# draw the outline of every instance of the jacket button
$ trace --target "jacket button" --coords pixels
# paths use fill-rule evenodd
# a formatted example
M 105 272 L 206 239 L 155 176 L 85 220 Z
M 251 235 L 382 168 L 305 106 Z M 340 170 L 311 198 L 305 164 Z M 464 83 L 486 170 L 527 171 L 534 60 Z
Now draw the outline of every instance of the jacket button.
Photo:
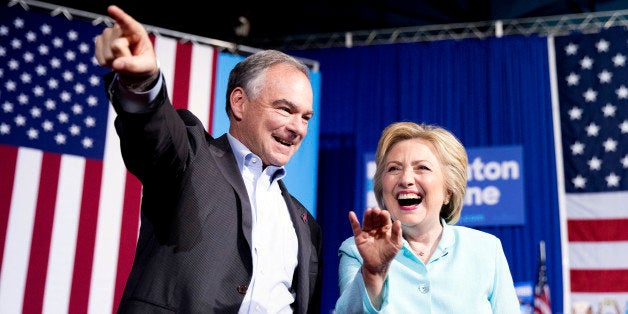
M 237 287 L 237 291 L 241 294 L 246 294 L 247 290 L 247 286 L 245 285 L 240 285 Z
M 419 287 L 419 292 L 423 294 L 424 294 L 428 293 L 430 289 L 429 284 L 421 284 Z

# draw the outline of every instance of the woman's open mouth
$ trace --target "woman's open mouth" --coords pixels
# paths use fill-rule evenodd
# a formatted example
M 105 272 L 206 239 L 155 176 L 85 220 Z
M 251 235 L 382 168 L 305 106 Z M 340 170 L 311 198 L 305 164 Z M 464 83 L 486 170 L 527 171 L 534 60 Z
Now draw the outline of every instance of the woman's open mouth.
M 412 193 L 407 193 L 405 194 L 399 194 L 397 198 L 398 202 L 400 206 L 411 206 L 420 204 L 422 201 L 422 197 L 416 194 Z

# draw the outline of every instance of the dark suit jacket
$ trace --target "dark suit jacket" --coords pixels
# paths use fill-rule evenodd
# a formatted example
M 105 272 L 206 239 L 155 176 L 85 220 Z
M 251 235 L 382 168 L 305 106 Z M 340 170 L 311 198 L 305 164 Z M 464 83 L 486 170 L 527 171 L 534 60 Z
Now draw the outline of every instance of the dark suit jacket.
M 125 166 L 143 183 L 141 225 L 134 263 L 119 308 L 119 313 L 237 313 L 252 276 L 251 233 L 251 208 L 245 186 L 226 135 L 215 139 L 208 134 L 199 120 L 190 111 L 173 109 L 165 87 L 146 113 L 128 113 L 121 109 L 114 88 L 107 88 L 108 95 L 118 115 L 115 122 Z M 295 313 L 319 313 L 321 291 L 321 230 L 314 218 L 287 190 L 280 180 L 279 185 L 291 216 L 298 240 L 298 263 L 292 286 L 297 295 L 293 307 Z M 106 76 L 106 86 L 111 86 L 112 74 Z

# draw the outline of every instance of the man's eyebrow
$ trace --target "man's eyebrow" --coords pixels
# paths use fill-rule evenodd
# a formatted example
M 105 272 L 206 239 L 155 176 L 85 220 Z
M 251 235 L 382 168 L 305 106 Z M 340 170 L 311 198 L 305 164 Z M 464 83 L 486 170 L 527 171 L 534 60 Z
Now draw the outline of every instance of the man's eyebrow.
M 294 110 L 298 108 L 298 106 L 292 102 L 286 99 L 282 98 L 283 99 L 279 99 L 272 102 L 275 105 L 280 105 L 278 104 L 286 105 L 290 107 Z M 312 116 L 314 115 L 314 111 L 312 110 L 310 110 L 304 113 L 307 115 L 311 115 Z

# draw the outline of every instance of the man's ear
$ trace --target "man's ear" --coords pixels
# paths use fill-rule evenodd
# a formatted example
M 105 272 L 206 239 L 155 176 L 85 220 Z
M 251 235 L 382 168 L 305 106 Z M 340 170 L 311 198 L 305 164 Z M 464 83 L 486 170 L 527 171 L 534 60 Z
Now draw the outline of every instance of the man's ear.
M 248 101 L 248 98 L 243 88 L 241 87 L 237 87 L 230 93 L 230 103 L 234 118 L 237 120 L 241 120 L 244 112 L 244 107 Z

